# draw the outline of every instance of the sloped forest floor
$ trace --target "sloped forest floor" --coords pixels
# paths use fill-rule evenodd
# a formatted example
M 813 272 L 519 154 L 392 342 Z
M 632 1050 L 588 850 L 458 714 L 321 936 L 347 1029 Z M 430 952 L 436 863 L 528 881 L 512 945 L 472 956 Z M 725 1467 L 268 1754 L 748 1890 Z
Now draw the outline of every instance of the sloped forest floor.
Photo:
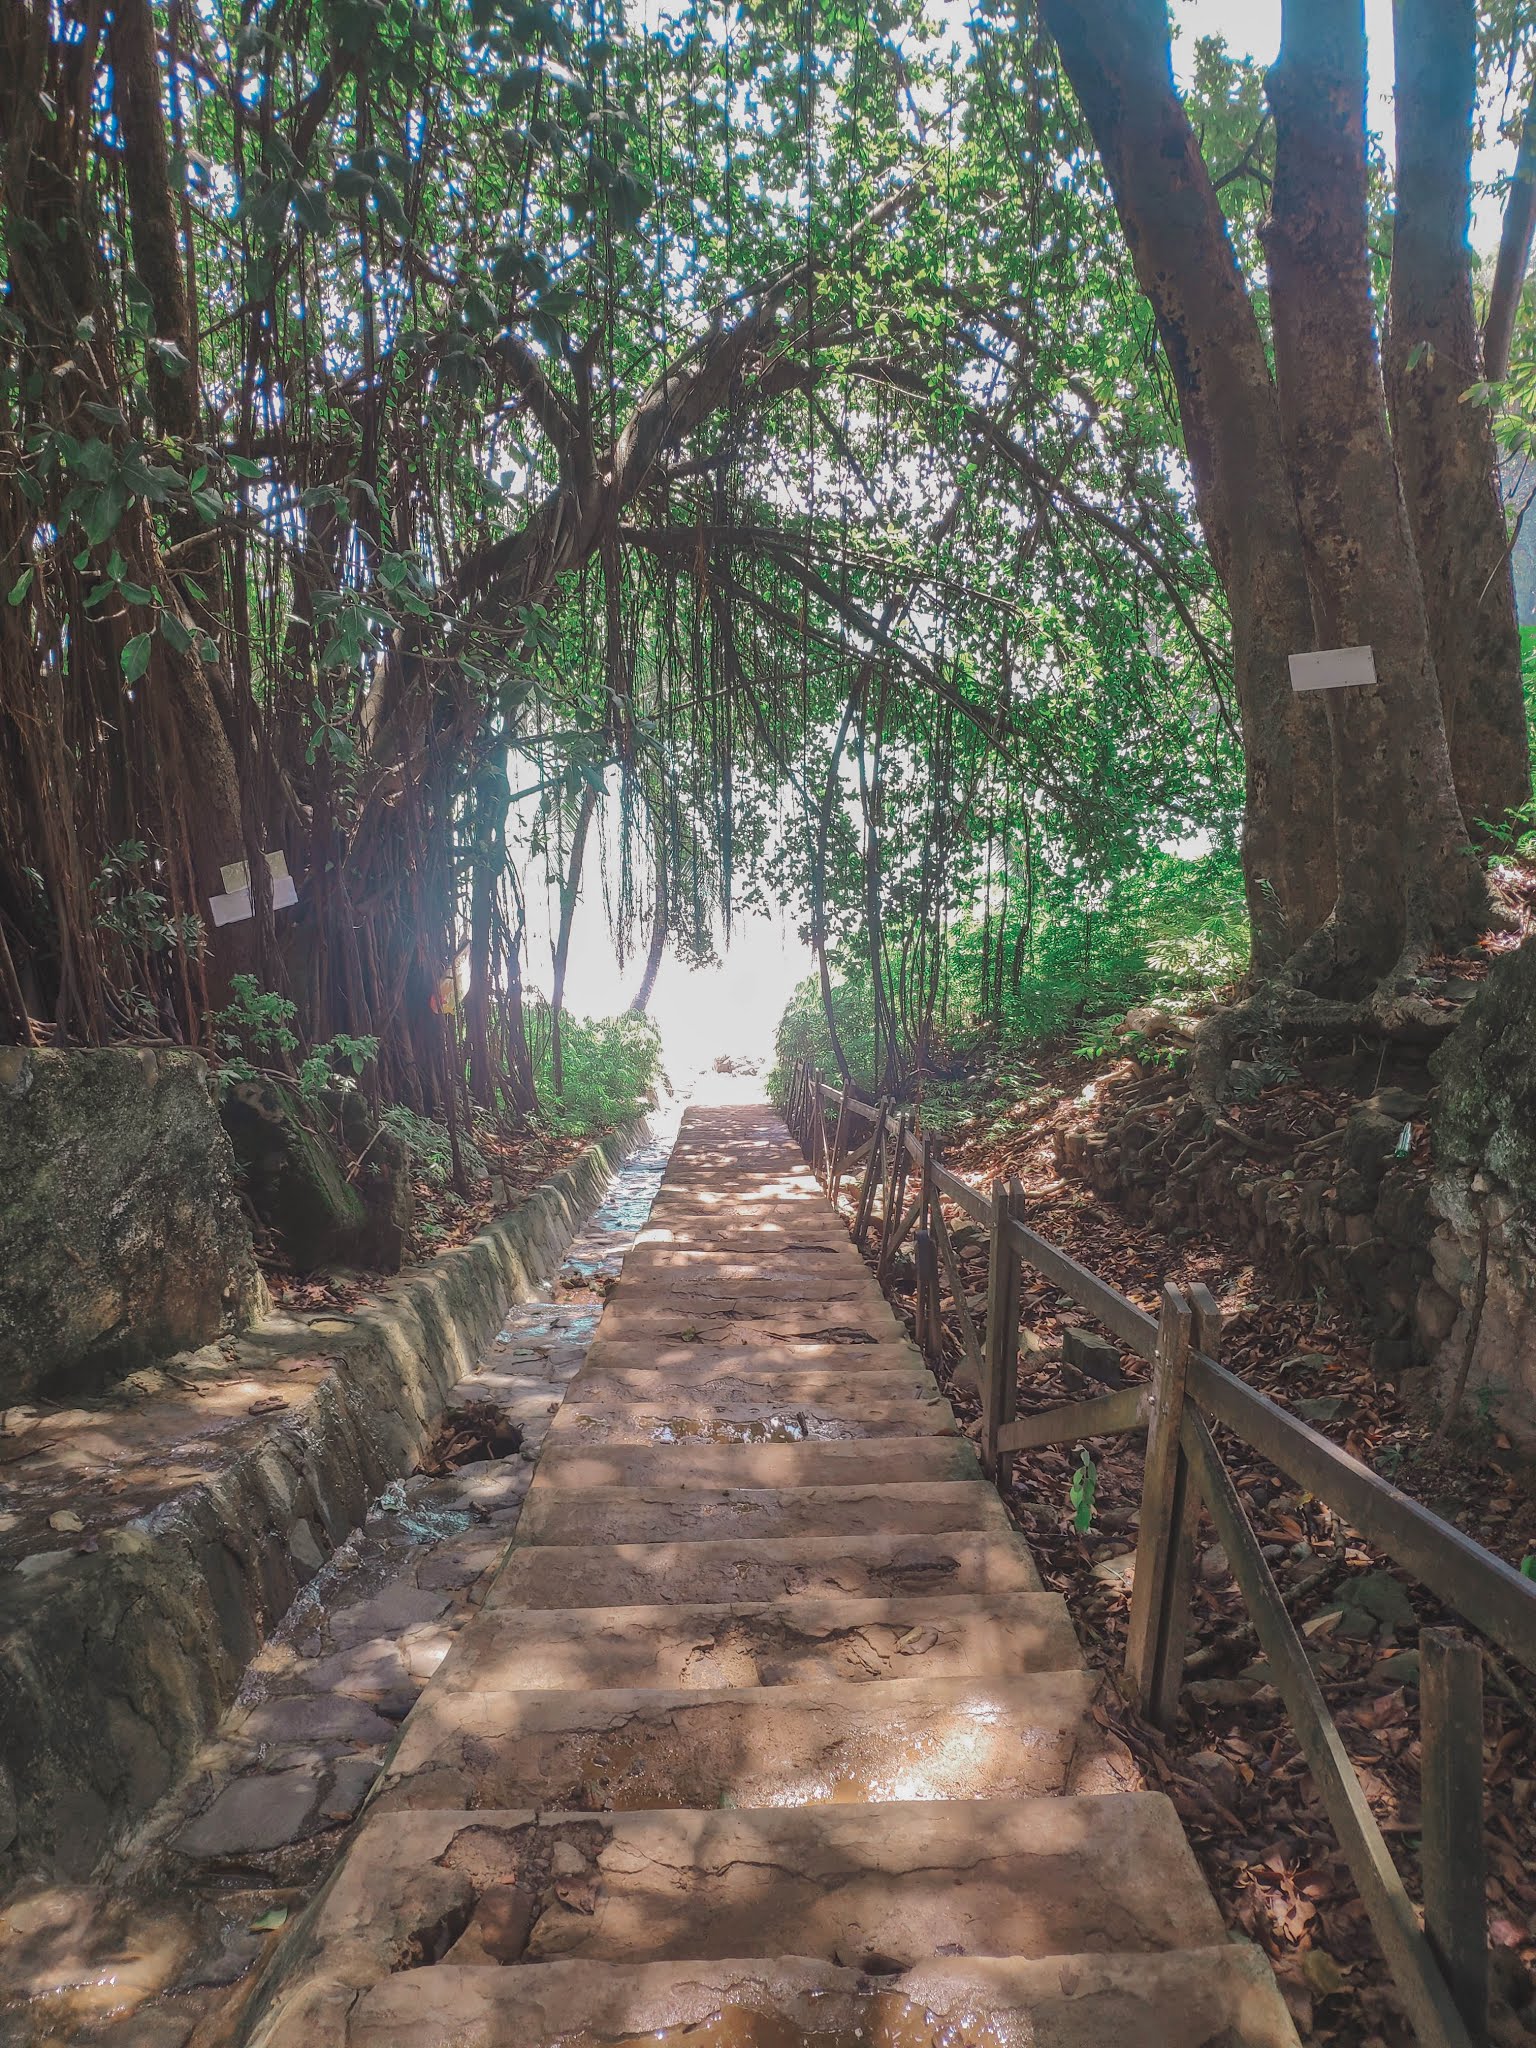
M 1009 1500 L 1048 1584 L 1066 1597 L 1090 1657 L 1105 1673 L 1097 1714 L 1153 1786 L 1173 1798 L 1228 1921 L 1269 1953 L 1303 2038 L 1344 2048 L 1412 2048 L 1413 2037 L 1208 1520 L 1203 1523 L 1182 1722 L 1168 1740 L 1141 1722 L 1120 1693 L 1145 1439 L 1133 1435 L 1097 1440 L 1093 1526 L 1079 1535 L 1067 1494 L 1080 1452 L 1070 1445 L 1015 1458 Z M 1176 1073 L 1127 1059 L 1036 1058 L 1013 1105 L 996 1066 L 976 1083 L 977 1118 L 954 1126 L 945 1159 L 977 1186 L 1018 1175 L 1030 1225 L 1152 1312 L 1163 1281 L 1206 1284 L 1224 1312 L 1222 1362 L 1498 1553 L 1517 1563 L 1536 1548 L 1536 1497 L 1528 1464 L 1475 1404 L 1437 1444 L 1437 1417 L 1371 1370 L 1367 1335 L 1319 1298 L 1298 1299 L 1253 1263 L 1249 1249 L 1196 1228 L 1163 1235 L 1060 1167 L 1067 1132 L 1099 1133 L 1132 1096 L 1173 1116 L 1188 1094 Z M 1419 1895 L 1418 1627 L 1456 1620 L 1312 1498 L 1224 1432 L 1220 1444 L 1376 1814 L 1415 1898 Z M 1496 2043 L 1536 2040 L 1536 1706 L 1529 1680 L 1485 1646 L 1485 1752 Z M 1062 1328 L 1087 1320 L 1072 1303 L 1026 1269 L 1019 1410 L 1050 1408 L 1102 1390 L 1061 1356 Z M 1244 1128 L 1265 1140 L 1272 1172 L 1318 1131 L 1338 1126 L 1357 1094 L 1322 1063 L 1262 1091 L 1242 1113 Z M 949 1219 L 975 1310 L 986 1303 L 986 1236 L 958 1215 Z M 976 1395 L 962 1384 L 950 1389 L 957 1411 L 975 1431 Z M 915 1275 L 909 1259 L 895 1273 L 910 1323 Z M 1122 1358 L 1126 1381 L 1147 1376 L 1143 1360 Z
M 520 1206 L 541 1185 L 574 1161 L 601 1131 L 577 1136 L 536 1128 L 513 1134 L 485 1118 L 477 1120 L 472 1142 L 464 1143 L 467 1193 L 456 1192 L 444 1160 L 415 1157 L 411 1160 L 412 1224 L 403 1263 L 406 1267 L 466 1242 L 498 1216 Z M 258 1261 L 275 1302 L 296 1313 L 349 1308 L 381 1276 L 363 1269 L 297 1273 L 288 1265 L 276 1240 L 263 1231 L 257 1238 Z

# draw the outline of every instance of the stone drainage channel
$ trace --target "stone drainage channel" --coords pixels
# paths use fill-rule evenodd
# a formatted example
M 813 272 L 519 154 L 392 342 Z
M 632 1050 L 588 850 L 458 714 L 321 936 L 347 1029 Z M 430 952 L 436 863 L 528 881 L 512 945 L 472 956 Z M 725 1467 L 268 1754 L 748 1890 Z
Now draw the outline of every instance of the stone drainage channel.
M 481 1599 L 515 1530 L 540 1447 L 569 1380 L 581 1369 L 610 1282 L 647 1218 L 676 1134 L 676 1106 L 655 1121 L 653 1139 L 629 1158 L 572 1244 L 543 1298 L 514 1305 L 475 1374 L 451 1394 L 436 1458 L 385 1490 L 355 1533 L 308 1584 L 249 1668 L 238 1698 L 182 1783 L 141 1825 L 95 1884 L 43 1889 L 7 1902 L 5 1954 L 0 1959 L 0 2048 L 55 2048 L 92 2042 L 116 2048 L 214 2048 L 226 2039 L 226 2021 L 279 1929 L 322 1881 L 418 1694 Z

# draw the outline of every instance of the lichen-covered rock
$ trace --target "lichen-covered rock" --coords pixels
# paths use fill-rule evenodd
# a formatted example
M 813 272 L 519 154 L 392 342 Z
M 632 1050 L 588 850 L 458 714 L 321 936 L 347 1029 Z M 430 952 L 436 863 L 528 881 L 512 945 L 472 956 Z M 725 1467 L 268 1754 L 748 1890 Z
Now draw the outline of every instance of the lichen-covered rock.
M 1536 1441 L 1536 945 L 1528 944 L 1498 960 L 1455 1032 L 1432 1062 L 1441 1087 L 1434 1117 L 1434 1206 L 1446 1225 L 1433 1244 L 1437 1277 L 1462 1310 L 1433 1362 L 1447 1378 L 1460 1366 L 1469 1341 L 1474 1342 L 1468 1387 L 1487 1390 L 1502 1423 L 1527 1441 Z
M 336 1091 L 313 1103 L 270 1078 L 226 1082 L 219 1111 L 234 1148 L 243 1189 L 258 1219 L 273 1233 L 289 1263 L 300 1273 L 338 1265 L 395 1271 L 401 1264 L 411 1220 L 410 1184 L 403 1144 L 389 1132 L 379 1132 L 361 1096 Z
M 207 1067 L 191 1052 L 127 1048 L 69 1050 L 0 1048 L 0 1402 L 29 1394 L 87 1391 L 155 1359 L 198 1345 L 249 1321 L 265 1302 L 248 1223 L 234 1186 L 234 1161 L 211 1101 Z
M 1442 1177 L 1492 1176 L 1528 1209 L 1536 1200 L 1536 945 L 1528 944 L 1498 960 L 1454 1034 L 1436 1055 L 1432 1065 L 1440 1084 L 1434 1119 L 1436 1163 Z

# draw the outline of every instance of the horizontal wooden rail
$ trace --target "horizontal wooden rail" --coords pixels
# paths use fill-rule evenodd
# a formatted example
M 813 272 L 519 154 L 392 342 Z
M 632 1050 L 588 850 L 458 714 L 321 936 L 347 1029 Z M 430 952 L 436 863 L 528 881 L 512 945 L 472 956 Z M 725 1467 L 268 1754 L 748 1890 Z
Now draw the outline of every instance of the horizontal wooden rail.
M 1189 1392 L 1198 1405 L 1334 1511 L 1446 1603 L 1531 1670 L 1536 1671 L 1536 1583 L 1391 1484 L 1339 1446 L 1212 1361 L 1196 1353 L 1190 1362 Z
M 1202 1418 L 1186 1406 L 1179 1434 L 1200 1492 L 1241 1591 L 1290 1720 L 1420 2041 L 1430 2048 L 1472 2048 L 1471 2039 L 1417 1917 L 1323 1697 L 1315 1675 L 1232 1482 Z
M 1017 1418 L 1001 1427 L 997 1447 L 1003 1455 L 1096 1436 L 1118 1434 L 1147 1427 L 1149 1390 L 1144 1386 L 1131 1386 L 1092 1399 Z
M 1011 1218 L 1008 1235 L 1013 1248 L 1031 1266 L 1095 1317 L 1100 1323 L 1129 1348 L 1149 1360 L 1156 1354 L 1157 1321 L 1080 1263 L 1024 1225 Z
M 990 1201 L 975 1188 L 935 1161 L 931 1170 L 934 1189 L 945 1198 L 952 1201 L 974 1220 L 985 1228 L 989 1228 L 992 1220 L 992 1206 Z

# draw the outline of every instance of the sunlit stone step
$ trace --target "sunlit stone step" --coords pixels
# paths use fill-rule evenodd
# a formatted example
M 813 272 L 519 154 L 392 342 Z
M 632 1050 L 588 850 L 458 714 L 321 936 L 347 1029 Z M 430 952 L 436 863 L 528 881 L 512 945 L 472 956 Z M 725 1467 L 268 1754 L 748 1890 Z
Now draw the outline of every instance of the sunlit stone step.
M 1032 1960 L 956 1957 L 924 1962 L 901 1974 L 876 1976 L 799 1958 L 646 1964 L 541 1963 L 510 1970 L 441 1966 L 397 1974 L 373 1985 L 350 2007 L 345 2048 L 464 2048 L 464 2044 L 515 2043 L 518 2048 L 662 2048 L 673 2042 L 705 2048 L 786 2048 L 795 2043 L 855 2043 L 869 2048 L 1211 2048 L 1297 2048 L 1297 2038 L 1266 1959 L 1248 1943 L 1224 1942 L 1216 1946 L 1151 1955 L 1080 1954 Z M 314 2048 L 340 2048 L 341 2035 L 325 2034 Z
M 1081 1668 L 1008 1678 L 908 1677 L 876 1684 L 842 1681 L 708 1690 L 606 1689 L 582 1692 L 432 1689 L 412 1712 L 372 1799 L 376 1806 L 563 1809 L 580 1811 L 778 1807 L 825 1803 L 1025 1798 L 1066 1791 L 1096 1679 Z
M 915 1595 L 893 1600 L 801 1599 L 769 1604 L 706 1604 L 561 1610 L 489 1610 L 461 1637 L 436 1675 L 436 1690 L 494 1692 L 650 1686 L 683 1690 L 849 1681 L 875 1683 L 916 1676 L 977 1679 L 1081 1667 L 1081 1652 L 1063 1600 L 1053 1592 L 943 1598 Z

